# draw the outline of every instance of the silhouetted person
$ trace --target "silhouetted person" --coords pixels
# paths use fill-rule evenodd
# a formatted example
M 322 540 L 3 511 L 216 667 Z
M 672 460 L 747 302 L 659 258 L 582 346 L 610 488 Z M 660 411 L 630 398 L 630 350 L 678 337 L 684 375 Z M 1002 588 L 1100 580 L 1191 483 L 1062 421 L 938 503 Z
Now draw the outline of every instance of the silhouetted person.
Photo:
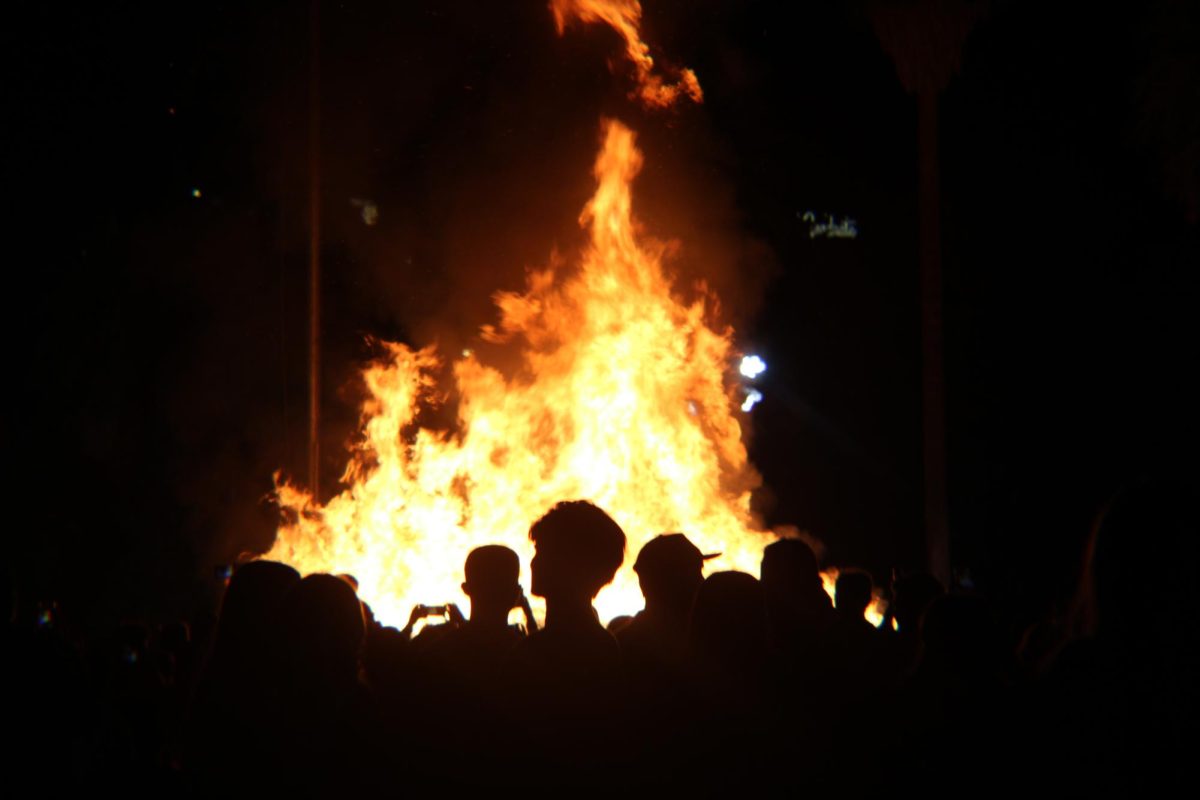
M 864 615 L 872 600 L 874 587 L 870 573 L 852 568 L 843 568 L 838 571 L 835 590 L 835 620 L 824 639 L 827 670 L 824 677 L 814 689 L 821 697 L 830 698 L 835 702 L 821 704 L 826 721 L 827 747 L 833 753 L 823 759 L 826 781 L 841 775 L 852 775 L 857 789 L 865 793 L 873 781 L 878 749 L 863 746 L 865 732 L 885 729 L 881 703 L 885 698 L 885 689 L 890 687 L 886 635 L 865 619 Z
M 224 595 L 210 655 L 204 669 L 203 683 L 229 680 L 244 685 L 244 691 L 255 694 L 261 692 L 263 682 L 272 678 L 275 667 L 273 656 L 277 616 L 284 597 L 300 580 L 300 574 L 290 566 L 270 561 L 253 561 L 238 567 L 231 577 Z
M 891 654 L 889 660 L 891 670 L 897 681 L 905 680 L 915 668 L 920 656 L 921 646 L 920 623 L 925 612 L 936 599 L 945 594 L 945 589 L 935 577 L 927 573 L 918 572 L 896 577 L 893 582 L 893 601 L 892 606 L 893 618 L 896 624 L 895 636 L 888 638 Z
M 517 708 L 525 713 L 525 730 L 540 762 L 539 779 L 547 785 L 594 785 L 606 775 L 591 772 L 619 758 L 623 742 L 619 737 L 623 697 L 619 646 L 598 620 L 592 601 L 601 589 L 612 580 L 624 557 L 625 533 L 603 510 L 586 501 L 559 502 L 532 526 L 529 535 L 535 546 L 531 592 L 546 599 L 545 627 L 518 644 L 510 654 L 508 673 L 516 688 Z
M 657 536 L 641 548 L 633 567 L 645 600 L 645 608 L 616 635 L 629 668 L 640 673 L 662 671 L 676 672 L 681 668 L 687 651 L 687 632 L 693 601 L 704 579 L 702 573 L 704 560 L 716 555 L 705 556 L 684 534 L 672 533 Z
M 869 573 L 854 569 L 841 569 L 838 574 L 835 586 L 835 608 L 837 619 L 831 634 L 831 644 L 840 658 L 839 671 L 861 691 L 875 690 L 882 677 L 883 634 L 864 617 L 873 599 L 874 589 L 873 581 Z
M 933 602 L 945 593 L 945 589 L 935 577 L 927 573 L 919 572 L 895 578 L 893 589 L 894 598 L 893 605 L 897 629 L 902 634 L 919 635 L 921 617 Z
M 836 621 L 829 634 L 829 644 L 831 655 L 835 660 L 833 677 L 844 699 L 861 699 L 881 688 L 885 671 L 883 634 L 864 618 L 865 613 L 872 600 L 874 587 L 871 575 L 861 570 L 840 569 L 836 580 L 835 599 Z
M 766 599 L 771 632 L 778 646 L 787 649 L 797 646 L 808 648 L 815 647 L 818 639 L 834 621 L 832 604 L 828 595 L 824 590 L 815 555 L 807 543 L 797 539 L 784 539 L 770 544 L 764 550 L 760 574 Z
M 735 686 L 737 691 L 755 692 L 768 659 L 769 637 L 765 597 L 761 583 L 752 576 L 742 572 L 725 571 L 715 573 L 704 580 L 698 591 L 692 611 L 689 638 L 691 652 L 701 670 Z
M 307 577 L 294 586 L 285 597 L 279 618 L 280 668 L 275 706 L 272 710 L 272 755 L 269 774 L 275 784 L 309 792 L 324 790 L 349 791 L 375 782 L 381 765 L 377 751 L 380 744 L 374 701 L 359 679 L 359 660 L 365 634 L 365 621 L 362 607 L 350 583 L 343 578 L 318 573 Z
M 365 632 L 365 619 L 354 589 L 344 578 L 317 573 L 306 577 L 289 592 L 280 615 L 281 650 L 285 672 L 282 677 L 285 683 L 315 699 L 335 699 L 339 693 L 351 693 L 357 685 L 358 659 Z
M 480 642 L 497 639 L 502 643 L 504 651 L 521 637 L 521 631 L 508 625 L 508 614 L 514 608 L 523 607 L 524 597 L 519 582 L 519 560 L 517 554 L 503 545 L 486 545 L 474 549 L 468 554 L 464 567 L 465 580 L 460 587 L 471 601 L 469 617 L 463 618 L 456 605 L 450 604 L 445 607 L 449 615 L 447 624 L 426 625 L 416 638 L 417 645 L 424 650 L 439 644 L 443 639 Z M 411 626 L 428 607 L 418 605 L 409 621 Z M 527 621 L 537 626 L 530 616 Z
M 513 550 L 500 545 L 487 545 L 473 549 L 466 558 L 462 589 L 471 601 L 468 620 L 426 627 L 412 642 L 421 677 L 414 689 L 427 697 L 425 737 L 435 741 L 456 743 L 453 748 L 438 747 L 422 758 L 433 768 L 429 778 L 434 785 L 454 793 L 483 788 L 494 782 L 494 771 L 502 769 L 511 733 L 502 715 L 504 695 L 511 688 L 505 685 L 500 668 L 513 648 L 526 637 L 524 631 L 507 623 L 512 608 L 529 608 L 519 582 L 519 558 Z M 526 623 L 537 630 L 531 613 L 526 612 Z M 462 770 L 461 763 L 471 763 L 472 769 Z
M 291 566 L 269 561 L 255 561 L 239 566 L 229 580 L 222 602 L 213 642 L 194 695 L 188 727 L 185 762 L 202 789 L 226 786 L 242 777 L 248 766 L 260 763 L 266 758 L 269 742 L 265 713 L 280 670 L 277 619 L 284 598 L 300 580 L 300 574 Z
M 680 733 L 694 724 L 701 700 L 697 685 L 688 669 L 688 631 L 692 607 L 697 592 L 704 581 L 702 570 L 706 556 L 681 533 L 658 535 L 642 547 L 633 566 L 645 600 L 645 608 L 615 633 L 621 648 L 629 685 L 634 725 L 632 740 L 636 742 L 643 762 L 643 779 L 663 785 L 671 784 L 682 770 Z
M 486 545 L 470 550 L 464 565 L 464 581 L 460 586 L 471 602 L 469 616 L 465 624 L 457 628 L 457 632 L 472 635 L 502 637 L 503 642 L 514 643 L 521 638 L 521 632 L 508 623 L 509 613 L 515 608 L 526 608 L 526 602 L 519 581 L 520 566 L 517 554 L 509 548 L 501 545 Z M 536 631 L 536 621 L 526 613 L 526 624 Z
M 946 595 L 934 600 L 921 619 L 922 650 L 917 668 L 902 688 L 893 714 L 892 731 L 897 748 L 896 761 L 891 770 L 894 779 L 902 783 L 928 784 L 943 779 L 955 785 L 966 785 L 987 774 L 990 789 L 1015 789 L 1015 766 L 1020 763 L 1011 730 L 1013 699 L 1009 676 L 1010 650 L 986 603 L 979 597 Z M 1018 733 L 1026 738 L 1032 731 Z
M 1078 638 L 1064 649 L 1043 684 L 1036 708 L 1045 710 L 1046 743 L 1039 752 L 1054 752 L 1057 761 L 1041 765 L 1053 774 L 1056 786 L 1081 787 L 1080 792 L 1192 792 L 1196 720 L 1200 710 L 1200 637 L 1194 611 L 1198 591 L 1197 566 L 1200 562 L 1200 493 L 1194 483 L 1149 481 L 1127 488 L 1110 501 L 1097 520 L 1087 547 L 1077 604 Z
M 835 683 L 837 660 L 830 651 L 829 637 L 837 618 L 831 599 L 824 589 L 816 555 L 807 543 L 798 539 L 784 539 L 770 544 L 764 549 L 760 572 L 767 610 L 768 627 L 773 658 L 773 673 L 777 678 L 774 692 L 777 708 L 783 717 L 794 722 L 783 727 L 780 738 L 790 752 L 803 752 L 810 764 L 824 764 L 828 757 L 826 727 L 815 722 L 835 715 L 843 699 L 831 685 Z M 793 788 L 811 791 L 813 787 L 806 785 Z
M 727 571 L 709 575 L 697 592 L 691 616 L 689 642 L 696 678 L 703 693 L 704 715 L 690 742 L 693 773 L 704 777 L 698 788 L 707 787 L 707 791 L 752 787 L 771 782 L 763 769 L 770 759 L 769 743 L 772 717 L 776 704 L 768 672 L 770 647 L 766 603 L 762 585 L 754 577 L 743 572 Z
M 794 676 L 789 702 L 798 704 L 793 713 L 806 717 L 828 713 L 829 708 L 816 705 L 828 706 L 835 700 L 826 693 L 813 692 L 801 687 L 822 684 L 830 679 L 829 673 L 832 667 L 826 641 L 836 617 L 830 598 L 824 590 L 815 554 L 808 544 L 798 539 L 784 539 L 770 544 L 764 550 L 760 572 L 765 599 L 772 649 L 783 673 Z

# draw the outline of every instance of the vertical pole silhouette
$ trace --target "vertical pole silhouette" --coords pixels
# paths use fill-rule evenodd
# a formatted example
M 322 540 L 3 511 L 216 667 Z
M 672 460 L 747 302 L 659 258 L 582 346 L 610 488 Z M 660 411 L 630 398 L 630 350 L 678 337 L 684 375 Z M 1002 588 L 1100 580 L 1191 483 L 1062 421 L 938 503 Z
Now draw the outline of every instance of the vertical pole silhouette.
M 940 175 L 938 153 L 938 92 L 927 88 L 917 93 L 918 112 L 919 222 L 919 258 L 921 266 L 923 446 L 924 500 L 927 555 L 930 571 L 946 586 L 950 585 L 950 540 L 948 522 L 945 385 L 943 347 L 943 283 L 941 249 L 941 228 Z
M 917 102 L 919 247 L 922 327 L 923 469 L 925 533 L 928 568 L 945 586 L 950 587 L 951 571 L 947 481 L 946 410 L 943 345 L 943 295 L 938 120 L 938 98 L 959 68 L 962 51 L 970 31 L 987 10 L 987 0 L 875 0 L 868 4 L 868 12 L 878 39 L 895 64 L 900 81 Z
M 319 430 L 320 410 L 320 140 L 320 115 L 319 0 L 311 0 L 309 18 L 310 50 L 309 133 L 309 262 L 310 274 L 309 299 L 310 303 L 309 342 L 309 489 L 314 499 L 318 499 L 320 452 Z

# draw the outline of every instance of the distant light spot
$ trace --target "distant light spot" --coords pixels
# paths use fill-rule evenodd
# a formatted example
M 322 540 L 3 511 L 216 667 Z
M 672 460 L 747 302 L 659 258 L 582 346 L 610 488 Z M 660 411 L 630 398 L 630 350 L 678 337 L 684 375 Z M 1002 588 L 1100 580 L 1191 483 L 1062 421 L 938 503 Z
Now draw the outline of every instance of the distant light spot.
M 364 223 L 368 226 L 373 226 L 378 222 L 379 214 L 378 206 L 372 201 L 368 199 L 356 198 L 350 198 L 350 204 L 355 207 L 361 209 L 361 217 Z
M 766 370 L 767 366 L 765 362 L 757 355 L 744 356 L 740 363 L 739 370 L 742 375 L 751 379 L 756 378 Z
M 741 410 L 744 412 L 750 412 L 755 405 L 763 399 L 762 392 L 752 389 L 748 391 L 746 399 L 741 406 Z
M 200 198 L 202 195 L 200 188 L 194 188 L 190 191 L 193 198 Z
M 462 356 L 465 358 L 470 358 L 473 354 L 473 350 L 469 348 L 462 349 Z

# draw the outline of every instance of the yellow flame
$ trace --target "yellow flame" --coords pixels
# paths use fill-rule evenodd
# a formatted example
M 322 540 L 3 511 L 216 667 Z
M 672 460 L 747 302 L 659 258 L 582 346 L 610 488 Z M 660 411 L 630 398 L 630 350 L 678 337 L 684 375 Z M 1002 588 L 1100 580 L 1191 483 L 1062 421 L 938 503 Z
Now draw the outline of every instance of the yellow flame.
M 640 27 L 642 9 L 639 0 L 552 0 L 551 5 L 559 35 L 563 35 L 567 22 L 575 18 L 584 24 L 601 22 L 609 25 L 625 40 L 625 55 L 634 67 L 638 88 L 633 95 L 649 108 L 666 108 L 671 106 L 681 97 L 685 96 L 697 103 L 703 102 L 703 95 L 698 79 L 691 69 L 678 69 L 678 79 L 673 83 L 667 82 L 654 72 L 655 65 L 648 46 L 641 40 Z
M 713 323 L 712 299 L 704 288 L 689 302 L 677 295 L 662 265 L 664 246 L 639 236 L 632 214 L 631 182 L 642 164 L 632 130 L 608 120 L 595 169 L 598 188 L 579 218 L 592 235 L 573 272 L 554 267 L 530 272 L 524 293 L 498 292 L 499 322 L 482 328 L 482 339 L 520 347 L 520 368 L 506 376 L 468 349 L 448 366 L 458 404 L 453 433 L 416 425 L 417 414 L 449 397 L 435 382 L 444 365 L 431 346 L 416 351 L 400 343 L 385 343 L 387 360 L 366 369 L 362 434 L 344 474 L 344 490 L 321 507 L 301 488 L 279 481 L 278 500 L 289 516 L 267 557 L 290 563 L 303 572 L 351 572 L 379 619 L 394 625 L 417 603 L 464 602 L 458 591 L 463 561 L 470 548 L 487 543 L 505 543 L 529 563 L 528 529 L 554 502 L 587 498 L 609 511 L 629 538 L 626 564 L 596 601 L 602 619 L 639 610 L 643 601 L 630 565 L 637 550 L 658 532 L 684 531 L 703 552 L 721 552 L 709 569 L 741 569 L 757 575 L 763 547 L 773 538 L 760 530 L 750 511 L 750 494 L 760 479 L 749 464 L 736 411 L 732 330 Z
M 877 628 L 881 627 L 885 618 L 888 604 L 880 587 L 873 587 L 871 601 L 864 612 L 864 619 Z M 822 587 L 831 600 L 836 603 L 836 583 L 840 570 L 836 568 L 829 568 L 820 572 Z

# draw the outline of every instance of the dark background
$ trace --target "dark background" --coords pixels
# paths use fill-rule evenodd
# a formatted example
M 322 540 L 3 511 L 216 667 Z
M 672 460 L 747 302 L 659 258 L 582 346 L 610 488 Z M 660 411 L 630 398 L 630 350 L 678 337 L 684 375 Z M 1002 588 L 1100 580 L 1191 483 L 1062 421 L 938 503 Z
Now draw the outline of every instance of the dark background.
M 655 236 L 680 239 L 680 286 L 702 277 L 718 289 L 741 346 L 766 358 L 765 401 L 753 412 L 751 451 L 768 487 L 757 500 L 768 522 L 807 528 L 829 545 L 831 561 L 887 570 L 923 563 L 916 109 L 859 3 L 647 2 L 644 36 L 662 59 L 695 68 L 706 94 L 704 105 L 650 115 L 629 102 L 615 34 L 594 26 L 557 36 L 544 3 L 325 2 L 321 13 L 324 353 L 324 486 L 334 487 L 357 416 L 356 370 L 373 354 L 367 335 L 460 349 L 492 317 L 490 293 L 522 286 L 523 269 L 575 248 L 602 116 L 616 116 L 637 130 L 647 164 L 635 188 L 635 211 Z M 256 510 L 275 469 L 303 477 L 306 467 L 308 4 L 207 2 L 74 8 L 19 2 L 4 26 L 5 380 L 2 439 L 9 469 L 5 554 L 28 597 L 58 597 L 80 622 L 184 614 L 212 579 L 212 565 L 270 544 L 271 524 Z M 1195 3 L 1060 4 L 997 2 L 972 32 L 940 107 L 950 504 L 953 557 L 992 596 L 1035 610 L 1064 595 L 1092 515 L 1109 494 L 1135 477 L 1194 471 L 1197 267 L 1198 29 Z M 854 217 L 857 240 L 809 239 L 805 211 Z M 350 198 L 375 201 L 380 222 L 368 228 Z

